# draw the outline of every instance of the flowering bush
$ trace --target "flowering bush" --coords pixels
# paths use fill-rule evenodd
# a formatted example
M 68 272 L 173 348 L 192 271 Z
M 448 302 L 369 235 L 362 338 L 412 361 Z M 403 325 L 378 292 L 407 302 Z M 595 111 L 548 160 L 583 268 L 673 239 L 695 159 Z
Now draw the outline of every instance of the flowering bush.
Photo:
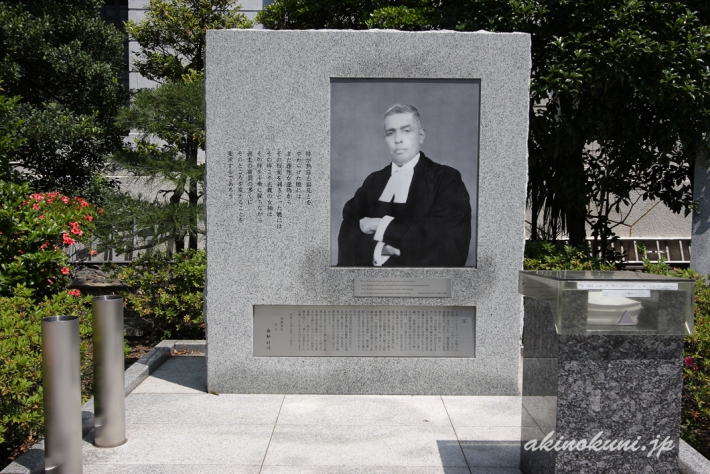
M 41 193 L 32 193 L 28 186 L 0 181 L 0 295 L 11 296 L 17 284 L 23 284 L 33 291 L 34 297 L 39 298 L 62 291 L 68 282 L 70 270 L 65 248 L 78 242 L 87 243 L 93 227 L 93 220 L 99 210 L 79 197 L 70 198 L 57 192 Z
M 43 433 L 43 386 L 41 364 L 41 321 L 43 317 L 62 314 L 78 316 L 80 321 L 82 389 L 82 401 L 91 396 L 91 379 L 92 361 L 89 343 L 91 338 L 91 296 L 79 297 L 63 292 L 38 300 L 31 290 L 21 285 L 15 288 L 15 294 L 10 297 L 0 295 L 0 450 L 3 454 L 0 458 L 0 469 L 4 468 L 3 461 L 7 454 L 11 459 L 20 454 L 23 448 L 33 440 L 39 439 Z
M 673 273 L 678 277 L 695 279 L 695 333 L 685 338 L 685 353 L 683 381 L 682 410 L 682 421 L 681 432 L 682 438 L 706 457 L 710 457 L 710 287 L 707 280 L 692 270 L 677 270 Z
M 666 263 L 664 259 L 657 263 L 651 263 L 649 259 L 643 258 L 644 270 L 649 273 L 695 280 L 694 323 L 694 334 L 685 337 L 684 348 L 682 402 L 681 438 L 706 457 L 710 457 L 710 284 L 704 277 L 691 269 L 672 269 Z

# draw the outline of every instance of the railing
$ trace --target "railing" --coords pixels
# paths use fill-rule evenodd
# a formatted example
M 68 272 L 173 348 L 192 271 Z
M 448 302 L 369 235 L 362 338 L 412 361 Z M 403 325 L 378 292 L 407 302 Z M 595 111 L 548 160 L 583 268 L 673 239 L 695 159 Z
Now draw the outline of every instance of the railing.
M 641 265 L 644 255 L 638 251 L 639 244 L 643 244 L 646 249 L 646 253 L 645 257 L 653 263 L 658 263 L 662 256 L 668 265 L 673 266 L 686 266 L 690 264 L 691 248 L 691 238 L 676 238 L 672 239 L 662 238 L 621 238 L 613 243 L 613 247 L 615 251 L 624 255 L 626 259 L 624 263 L 628 265 Z

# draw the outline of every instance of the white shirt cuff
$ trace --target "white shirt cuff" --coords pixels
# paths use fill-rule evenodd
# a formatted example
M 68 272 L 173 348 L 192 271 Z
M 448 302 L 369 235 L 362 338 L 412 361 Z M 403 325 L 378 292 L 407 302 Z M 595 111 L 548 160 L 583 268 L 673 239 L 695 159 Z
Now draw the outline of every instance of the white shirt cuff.
M 376 246 L 374 251 L 373 260 L 373 266 L 382 266 L 391 256 L 383 256 L 382 251 L 386 243 L 380 241 Z
M 381 220 L 377 228 L 373 238 L 377 241 L 382 242 L 384 237 L 387 226 L 395 219 L 391 216 L 385 215 Z

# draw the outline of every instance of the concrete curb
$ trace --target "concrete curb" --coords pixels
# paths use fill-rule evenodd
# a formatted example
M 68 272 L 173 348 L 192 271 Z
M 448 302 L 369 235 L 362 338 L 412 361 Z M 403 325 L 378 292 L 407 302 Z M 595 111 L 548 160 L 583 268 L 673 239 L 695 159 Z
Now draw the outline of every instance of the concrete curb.
M 163 340 L 125 371 L 125 396 L 130 393 L 144 380 L 166 361 L 175 352 L 206 352 L 206 340 Z M 37 442 L 27 451 L 0 472 L 0 474 L 44 474 L 44 439 Z M 82 436 L 86 436 L 94 427 L 94 408 L 93 397 L 82 406 Z
M 697 474 L 710 473 L 710 461 L 681 439 L 679 445 L 679 474 Z

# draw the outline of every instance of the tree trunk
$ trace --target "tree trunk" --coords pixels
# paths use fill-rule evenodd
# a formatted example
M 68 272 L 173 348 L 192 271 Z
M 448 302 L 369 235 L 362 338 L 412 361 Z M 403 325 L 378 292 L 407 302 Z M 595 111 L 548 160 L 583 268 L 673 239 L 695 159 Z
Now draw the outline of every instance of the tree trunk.
M 586 230 L 585 226 L 586 222 L 586 206 L 585 208 L 585 212 L 580 212 L 576 207 L 572 206 L 566 211 L 567 234 L 568 233 L 570 245 L 578 246 L 586 243 Z
M 565 168 L 565 178 L 559 185 L 564 186 L 562 194 L 564 198 L 561 205 L 565 219 L 566 228 L 570 245 L 577 246 L 586 244 L 586 222 L 588 201 L 586 181 L 587 177 L 584 167 L 583 143 L 579 143 L 572 142 L 564 164 Z
M 191 179 L 188 192 L 189 204 L 191 208 L 196 210 L 198 206 L 198 199 L 199 199 L 196 179 Z M 194 227 L 189 234 L 189 242 L 188 247 L 191 249 L 197 250 L 198 246 L 198 238 L 197 231 L 199 223 L 199 217 L 198 213 L 195 213 L 195 222 L 193 223 Z
M 189 240 L 188 247 L 191 249 L 197 250 L 198 245 L 197 234 L 197 230 L 199 227 L 199 213 L 197 212 L 199 196 L 198 193 L 198 183 L 195 177 L 189 179 L 188 190 L 187 190 L 189 206 L 191 211 L 195 211 L 194 220 L 191 224 L 189 235 Z M 187 156 L 193 169 L 198 169 L 197 157 L 198 149 L 194 139 L 187 152 Z

